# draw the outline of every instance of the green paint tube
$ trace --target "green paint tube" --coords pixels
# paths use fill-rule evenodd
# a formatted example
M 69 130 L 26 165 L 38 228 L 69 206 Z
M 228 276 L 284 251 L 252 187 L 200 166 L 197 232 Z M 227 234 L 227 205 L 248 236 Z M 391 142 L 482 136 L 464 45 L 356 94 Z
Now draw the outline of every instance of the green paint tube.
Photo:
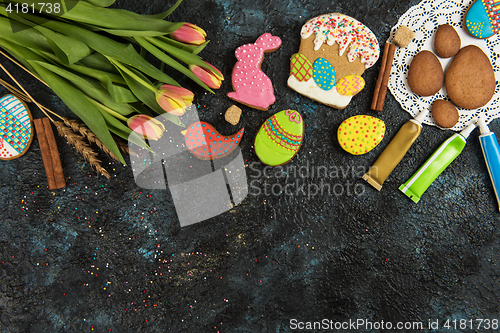
M 403 184 L 398 188 L 417 204 L 423 194 L 432 183 L 457 156 L 461 153 L 465 146 L 466 141 L 470 134 L 476 127 L 475 123 L 470 123 L 462 132 L 453 134 L 450 138 L 445 141 L 407 182 Z

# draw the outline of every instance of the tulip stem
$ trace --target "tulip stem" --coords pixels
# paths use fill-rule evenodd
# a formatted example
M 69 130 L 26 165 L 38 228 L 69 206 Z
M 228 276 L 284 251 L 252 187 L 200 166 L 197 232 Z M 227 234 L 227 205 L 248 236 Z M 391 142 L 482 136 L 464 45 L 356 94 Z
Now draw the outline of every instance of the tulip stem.
M 117 61 L 112 58 L 106 56 L 107 59 L 116 67 L 122 71 L 126 73 L 136 80 L 138 82 L 155 93 L 157 93 L 157 89 L 153 86 L 152 85 L 145 81 L 135 74 L 125 66 L 118 61 Z
M 86 96 L 88 100 L 98 107 L 99 108 L 111 115 L 121 120 L 126 122 L 129 119 L 111 109 L 103 105 L 91 98 L 87 96 Z

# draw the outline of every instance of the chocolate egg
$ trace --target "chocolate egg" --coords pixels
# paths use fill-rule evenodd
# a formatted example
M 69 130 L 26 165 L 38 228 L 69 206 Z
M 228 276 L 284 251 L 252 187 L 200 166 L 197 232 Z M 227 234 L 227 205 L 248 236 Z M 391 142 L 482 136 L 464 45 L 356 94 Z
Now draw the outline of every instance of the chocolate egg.
M 494 95 L 496 87 L 496 82 L 494 70 L 488 57 L 480 48 L 474 45 L 468 45 L 460 50 L 450 64 L 447 70 L 445 80 L 445 84 L 448 95 L 453 103 L 457 106 L 466 109 L 475 109 L 486 105 Z
M 331 89 L 335 86 L 336 82 L 336 77 L 335 70 L 331 64 L 325 58 L 319 58 L 314 61 L 313 67 L 313 78 L 319 88 L 327 91 Z
M 342 122 L 337 133 L 338 141 L 342 148 L 349 153 L 355 155 L 365 154 L 375 148 L 382 140 L 385 134 L 385 125 L 383 121 L 375 117 L 364 115 L 357 115 L 349 118 Z
M 339 94 L 345 96 L 353 96 L 360 92 L 364 88 L 365 84 L 364 80 L 361 76 L 357 75 L 348 75 L 338 80 L 336 87 Z
M 308 81 L 312 76 L 312 65 L 310 61 L 303 54 L 297 53 L 291 56 L 291 74 L 295 76 L 296 79 L 300 82 Z
M 32 118 L 28 108 L 23 102 L 13 95 L 9 94 L 0 98 L 0 160 L 10 160 L 22 156 L 28 149 L 33 139 L 33 135 Z
M 424 50 L 415 55 L 409 67 L 407 78 L 407 81 L 411 91 L 420 96 L 431 96 L 438 92 L 443 87 L 444 73 L 441 64 L 437 57 L 431 51 Z
M 303 119 L 299 112 L 294 110 L 284 110 L 277 113 L 266 120 L 257 133 L 254 146 L 256 154 L 263 163 L 272 166 L 282 165 L 288 163 L 298 152 L 303 141 L 304 127 Z

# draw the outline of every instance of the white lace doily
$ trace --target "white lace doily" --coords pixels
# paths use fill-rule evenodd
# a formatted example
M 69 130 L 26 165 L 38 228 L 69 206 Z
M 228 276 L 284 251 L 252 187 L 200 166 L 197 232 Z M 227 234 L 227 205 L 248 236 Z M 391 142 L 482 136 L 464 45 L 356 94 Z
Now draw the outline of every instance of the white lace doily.
M 471 110 L 457 108 L 460 115 L 459 122 L 451 129 L 457 131 L 463 129 L 483 111 L 487 116 L 487 123 L 496 118 L 500 117 L 500 91 L 498 82 L 500 78 L 500 39 L 498 34 L 486 39 L 478 39 L 471 37 L 462 27 L 463 17 L 473 0 L 425 0 L 409 9 L 399 20 L 396 26 L 392 28 L 390 37 L 388 41 L 391 42 L 398 28 L 403 24 L 414 31 L 416 35 L 412 42 L 405 48 L 396 47 L 395 56 L 388 86 L 391 92 L 402 108 L 414 116 L 422 110 L 427 109 L 431 110 L 431 105 L 435 99 L 448 99 L 444 86 L 436 95 L 428 97 L 421 97 L 413 93 L 407 84 L 407 74 L 409 66 L 414 56 L 422 50 L 429 50 L 434 52 L 434 35 L 439 25 L 447 23 L 453 26 L 461 38 L 462 47 L 473 44 L 481 48 L 490 59 L 494 70 L 497 83 L 495 93 L 490 102 L 482 108 Z M 453 58 L 443 59 L 438 57 L 445 71 Z M 430 125 L 437 126 L 429 113 L 424 123 Z

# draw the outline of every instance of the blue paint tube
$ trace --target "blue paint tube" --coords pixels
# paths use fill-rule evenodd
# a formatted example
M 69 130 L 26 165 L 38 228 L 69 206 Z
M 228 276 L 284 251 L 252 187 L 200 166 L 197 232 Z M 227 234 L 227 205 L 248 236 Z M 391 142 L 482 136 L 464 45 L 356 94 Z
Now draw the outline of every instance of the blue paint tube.
M 498 189 L 500 189 L 500 147 L 497 140 L 495 133 L 490 131 L 487 125 L 483 116 L 479 117 L 477 124 L 480 128 L 481 134 L 479 138 L 483 154 L 493 187 L 496 198 L 500 208 L 500 201 L 498 193 Z
M 436 178 L 443 172 L 445 168 L 455 160 L 465 147 L 466 141 L 472 131 L 475 129 L 476 125 L 472 123 L 459 133 L 454 134 L 441 145 L 410 179 L 399 187 L 400 190 L 416 203 L 418 202 L 423 194 Z

